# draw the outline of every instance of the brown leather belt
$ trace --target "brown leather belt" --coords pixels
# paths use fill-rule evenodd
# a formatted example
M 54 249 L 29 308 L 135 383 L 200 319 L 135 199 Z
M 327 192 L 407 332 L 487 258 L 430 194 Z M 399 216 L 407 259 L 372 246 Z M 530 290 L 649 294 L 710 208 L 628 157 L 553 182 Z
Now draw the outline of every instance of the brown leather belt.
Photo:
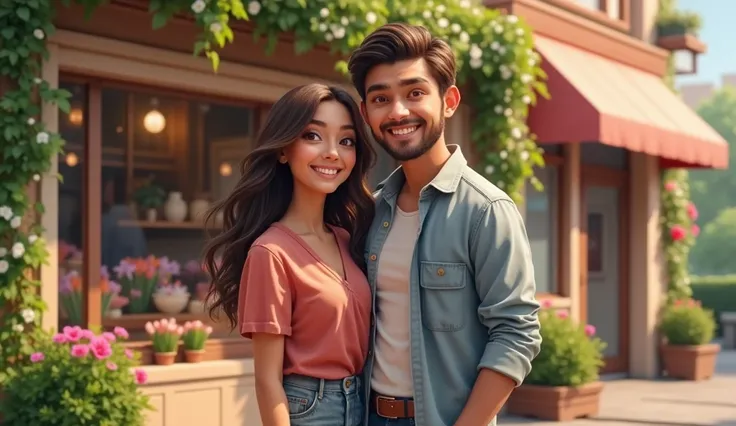
M 411 399 L 399 399 L 372 393 L 371 396 L 371 402 L 377 414 L 382 417 L 391 419 L 404 418 L 414 418 L 414 401 Z

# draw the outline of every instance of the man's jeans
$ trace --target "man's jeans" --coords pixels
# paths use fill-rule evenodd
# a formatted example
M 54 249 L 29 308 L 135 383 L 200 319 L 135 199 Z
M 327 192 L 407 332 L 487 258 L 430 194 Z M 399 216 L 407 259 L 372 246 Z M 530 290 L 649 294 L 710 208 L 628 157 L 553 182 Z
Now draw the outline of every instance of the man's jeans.
M 415 426 L 415 420 L 412 418 L 405 418 L 395 419 L 385 418 L 378 415 L 372 410 L 369 417 L 369 424 L 366 426 Z

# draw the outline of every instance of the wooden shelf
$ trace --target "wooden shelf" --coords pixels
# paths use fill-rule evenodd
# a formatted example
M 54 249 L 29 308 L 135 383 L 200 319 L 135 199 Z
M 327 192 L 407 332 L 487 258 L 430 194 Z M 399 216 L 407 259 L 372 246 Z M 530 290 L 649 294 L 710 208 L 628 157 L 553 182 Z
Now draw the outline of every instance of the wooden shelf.
M 229 330 L 229 324 L 224 316 L 218 321 L 211 319 L 207 313 L 201 314 L 195 314 L 184 312 L 177 314 L 169 314 L 158 312 L 154 313 L 132 314 L 124 314 L 118 318 L 104 317 L 102 321 L 105 328 L 111 328 L 118 326 L 131 330 L 142 330 L 147 322 L 151 322 L 165 318 L 175 318 L 177 322 L 182 325 L 188 321 L 199 321 L 211 326 L 216 330 L 221 331 L 225 331 Z
M 198 222 L 188 221 L 180 222 L 158 221 L 134 220 L 122 220 L 117 222 L 120 227 L 133 227 L 147 229 L 175 229 L 180 230 L 184 229 L 199 230 L 204 230 L 204 222 Z M 215 226 L 215 228 L 219 228 L 219 226 Z

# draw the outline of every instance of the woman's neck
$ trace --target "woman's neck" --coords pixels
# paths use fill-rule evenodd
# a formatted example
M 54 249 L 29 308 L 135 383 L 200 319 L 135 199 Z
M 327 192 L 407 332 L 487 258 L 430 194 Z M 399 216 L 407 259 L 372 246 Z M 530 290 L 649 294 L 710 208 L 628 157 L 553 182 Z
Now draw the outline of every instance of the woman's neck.
M 315 193 L 299 187 L 295 185 L 291 203 L 280 222 L 287 226 L 298 234 L 308 234 L 323 235 L 327 232 L 324 222 L 324 211 L 326 199 L 326 195 Z

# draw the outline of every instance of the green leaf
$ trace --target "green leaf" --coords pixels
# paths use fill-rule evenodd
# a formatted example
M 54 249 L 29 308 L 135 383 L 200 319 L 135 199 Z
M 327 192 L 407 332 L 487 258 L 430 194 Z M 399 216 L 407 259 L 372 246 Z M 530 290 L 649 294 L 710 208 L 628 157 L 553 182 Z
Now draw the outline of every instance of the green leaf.
M 159 29 L 165 26 L 166 25 L 169 18 L 168 14 L 167 14 L 160 12 L 153 15 L 152 28 L 155 29 Z
M 30 18 L 30 10 L 26 7 L 19 7 L 16 11 L 17 16 L 22 20 L 27 22 Z

